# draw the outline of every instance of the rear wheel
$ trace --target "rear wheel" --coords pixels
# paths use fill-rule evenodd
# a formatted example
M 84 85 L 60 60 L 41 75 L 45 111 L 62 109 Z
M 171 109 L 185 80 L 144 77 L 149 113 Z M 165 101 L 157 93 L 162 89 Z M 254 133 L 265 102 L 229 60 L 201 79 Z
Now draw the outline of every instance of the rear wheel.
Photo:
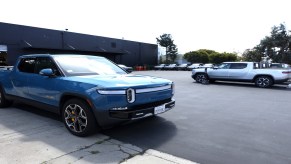
M 206 74 L 202 73 L 203 74 L 199 73 L 201 74 L 197 74 L 194 79 L 196 79 L 194 80 L 198 83 L 202 83 L 204 81 L 208 80 L 208 78 Z
M 0 87 L 0 108 L 3 108 L 11 106 L 13 103 L 13 101 L 7 100 L 5 97 L 4 92 L 1 86 Z
M 267 76 L 260 76 L 256 78 L 255 81 L 255 85 L 262 88 L 266 88 L 271 86 L 273 85 L 273 81 L 271 77 Z
M 92 134 L 98 130 L 99 130 L 99 126 L 97 124 L 94 116 L 89 105 L 85 102 L 79 99 L 71 99 L 66 102 L 63 107 L 62 112 L 62 118 L 65 125 L 68 130 L 73 134 L 77 136 L 84 137 Z

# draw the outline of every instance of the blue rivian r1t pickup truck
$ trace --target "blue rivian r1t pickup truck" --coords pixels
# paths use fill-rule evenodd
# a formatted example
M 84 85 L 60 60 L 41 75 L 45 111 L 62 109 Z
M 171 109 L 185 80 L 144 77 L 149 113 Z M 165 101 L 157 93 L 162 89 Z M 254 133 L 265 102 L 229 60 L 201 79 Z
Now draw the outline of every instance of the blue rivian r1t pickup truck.
M 15 100 L 29 104 L 53 112 L 60 114 L 63 121 L 67 129 L 73 134 L 79 136 L 87 136 L 101 129 L 123 122 L 155 115 L 165 112 L 171 109 L 175 106 L 175 100 L 173 99 L 174 89 L 174 85 L 172 81 L 155 77 L 130 74 L 109 60 L 103 57 L 80 55 L 73 55 L 61 54 L 57 55 L 41 54 L 20 56 L 13 69 L 1 70 L 0 75 L 0 106 L 1 108 L 10 106 Z

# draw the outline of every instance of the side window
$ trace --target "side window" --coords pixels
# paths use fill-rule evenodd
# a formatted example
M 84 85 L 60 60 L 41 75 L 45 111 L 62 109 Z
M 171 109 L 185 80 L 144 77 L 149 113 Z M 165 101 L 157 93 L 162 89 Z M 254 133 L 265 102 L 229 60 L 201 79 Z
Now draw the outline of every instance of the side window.
M 258 63 L 254 63 L 253 69 L 254 68 L 255 69 L 259 69 L 259 64 Z
M 18 66 L 19 71 L 22 72 L 30 73 L 34 73 L 36 60 L 35 58 L 25 58 L 21 60 Z
M 219 65 L 219 68 L 222 69 L 229 69 L 230 65 L 229 63 L 221 63 L 223 64 Z
M 230 67 L 230 69 L 243 69 L 247 67 L 247 63 L 232 63 Z
M 36 62 L 36 66 L 35 73 L 38 74 L 39 74 L 39 73 L 42 69 L 46 69 L 48 68 L 52 69 L 55 73 L 56 75 L 60 75 L 58 70 L 55 64 L 52 60 L 51 58 L 45 57 L 39 57 L 41 58 L 37 58 Z

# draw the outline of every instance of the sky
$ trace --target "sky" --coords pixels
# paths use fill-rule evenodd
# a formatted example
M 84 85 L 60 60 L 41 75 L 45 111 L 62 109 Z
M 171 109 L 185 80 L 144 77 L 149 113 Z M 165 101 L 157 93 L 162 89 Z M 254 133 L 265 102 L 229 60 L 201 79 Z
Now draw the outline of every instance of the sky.
M 233 52 L 242 53 L 246 49 L 252 48 L 260 43 L 260 40 L 269 35 L 272 27 L 284 22 L 288 30 L 291 30 L 291 13 L 290 8 L 291 4 L 291 0 L 82 0 L 49 0 L 45 1 L 37 0 L 0 0 L 0 22 L 10 23 L 50 29 L 59 30 L 69 29 L 67 31 L 87 34 L 142 42 L 156 44 L 156 38 L 165 33 L 172 35 L 172 38 L 177 46 L 178 52 L 182 54 L 200 49 L 211 49 L 220 52 Z

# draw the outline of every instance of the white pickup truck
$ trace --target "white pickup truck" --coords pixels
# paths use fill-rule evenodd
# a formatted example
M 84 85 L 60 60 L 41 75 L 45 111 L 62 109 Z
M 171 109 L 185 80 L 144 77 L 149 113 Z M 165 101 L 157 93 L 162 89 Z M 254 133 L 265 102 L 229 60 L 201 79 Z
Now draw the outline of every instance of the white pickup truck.
M 228 81 L 250 82 L 255 83 L 255 85 L 259 87 L 266 88 L 271 86 L 274 84 L 282 83 L 287 81 L 290 77 L 291 73 L 291 69 L 274 69 L 268 68 L 260 69 L 259 67 L 259 63 L 251 62 L 225 62 L 223 63 L 217 67 L 198 69 L 193 69 L 192 72 L 192 77 L 196 82 L 201 83 L 206 80 L 210 82 L 214 82 L 215 80 Z

